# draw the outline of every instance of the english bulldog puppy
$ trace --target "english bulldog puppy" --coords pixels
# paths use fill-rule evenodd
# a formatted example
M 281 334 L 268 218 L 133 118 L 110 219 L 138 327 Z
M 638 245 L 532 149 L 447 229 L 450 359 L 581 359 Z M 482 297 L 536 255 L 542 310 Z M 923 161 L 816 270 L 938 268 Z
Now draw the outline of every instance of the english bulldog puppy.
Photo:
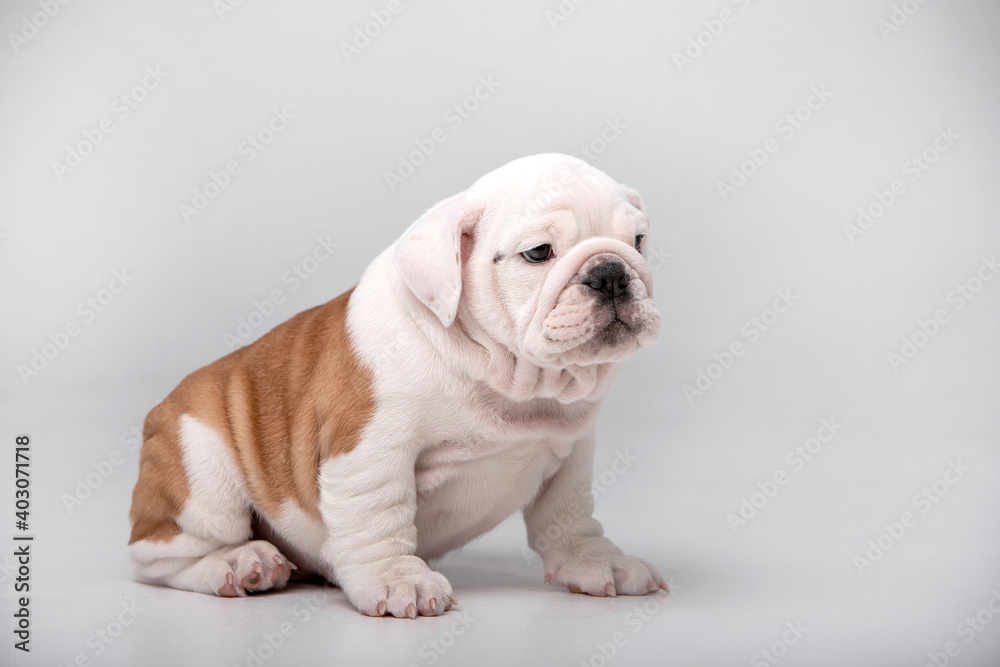
M 639 195 L 581 160 L 556 153 L 520 158 L 482 177 L 468 189 L 435 205 L 372 261 L 355 287 L 325 304 L 300 313 L 252 343 L 187 376 L 145 419 L 139 473 L 132 500 L 130 554 L 138 580 L 230 598 L 285 586 L 293 571 L 316 573 L 339 586 L 362 614 L 404 617 L 442 614 L 458 602 L 447 579 L 426 564 L 494 528 L 513 512 L 523 511 L 529 545 L 542 556 L 546 581 L 595 596 L 641 595 L 667 588 L 662 577 L 650 563 L 621 553 L 594 518 L 591 487 L 597 413 L 619 362 L 656 340 L 660 323 L 647 262 L 649 221 Z

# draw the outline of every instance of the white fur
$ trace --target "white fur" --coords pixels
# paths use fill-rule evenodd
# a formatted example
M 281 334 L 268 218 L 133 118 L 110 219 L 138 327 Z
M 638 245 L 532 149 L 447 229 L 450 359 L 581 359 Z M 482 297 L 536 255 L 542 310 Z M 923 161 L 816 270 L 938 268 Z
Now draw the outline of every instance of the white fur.
M 395 604 L 417 604 L 448 592 L 430 569 L 414 565 L 411 556 L 435 558 L 490 530 L 509 515 L 524 507 L 530 542 L 543 556 L 550 579 L 599 595 L 615 592 L 643 594 L 663 582 L 651 565 L 624 555 L 602 536 L 590 496 L 594 417 L 614 374 L 614 362 L 655 340 L 660 321 L 651 303 L 652 283 L 644 257 L 624 242 L 649 229 L 637 198 L 564 156 L 542 156 L 521 165 L 525 171 L 573 169 L 580 193 L 569 188 L 551 205 L 569 207 L 588 199 L 576 218 L 557 210 L 555 219 L 542 212 L 504 228 L 511 212 L 526 208 L 526 197 L 544 185 L 526 176 L 486 177 L 470 190 L 434 208 L 370 265 L 352 297 L 347 324 L 357 351 L 374 373 L 379 408 L 356 450 L 325 462 L 320 473 L 321 509 L 330 536 L 323 553 L 349 597 L 364 613 L 373 613 L 382 590 L 398 575 L 414 583 Z M 544 323 L 575 276 L 611 256 L 623 261 L 633 281 L 631 289 L 647 327 L 625 350 L 580 352 L 581 335 L 566 345 L 545 336 Z M 514 265 L 514 269 L 537 277 L 521 282 L 507 274 L 514 287 L 501 296 L 492 269 L 495 247 L 519 247 L 513 238 L 525 236 L 524 249 L 554 237 L 566 239 L 560 257 L 548 267 Z M 472 234 L 478 244 L 471 257 L 457 258 L 462 233 Z M 552 524 L 559 526 L 559 540 L 538 540 Z M 460 283 L 461 262 L 469 262 L 462 275 L 482 282 Z M 393 574 L 393 563 L 407 562 L 405 574 Z M 420 257 L 432 273 L 421 276 Z M 388 612 L 402 616 L 390 601 Z M 490 192 L 486 202 L 476 192 Z
M 177 521 L 183 533 L 215 541 L 219 544 L 233 544 L 247 539 L 251 536 L 250 519 L 251 503 L 242 474 L 233 456 L 232 450 L 213 429 L 192 416 L 184 414 L 180 419 L 180 444 L 190 492 L 189 497 Z
M 606 539 L 592 512 L 591 483 L 595 417 L 620 360 L 654 341 L 660 327 L 645 259 L 647 242 L 633 249 L 634 236 L 648 234 L 649 223 L 638 195 L 581 161 L 557 154 L 520 159 L 486 176 L 466 191 L 433 208 L 369 265 L 351 297 L 346 324 L 355 351 L 372 373 L 377 408 L 354 450 L 322 461 L 318 472 L 321 524 L 288 501 L 271 527 L 348 593 L 350 599 L 363 613 L 409 616 L 443 613 L 452 595 L 450 584 L 423 561 L 459 547 L 523 508 L 530 544 L 543 556 L 548 579 L 591 594 L 642 594 L 662 586 L 662 578 L 650 564 L 624 555 Z M 212 431 L 192 420 L 182 423 L 185 459 L 193 494 L 182 515 L 182 528 L 193 535 L 239 537 L 247 532 L 249 500 L 228 452 Z M 629 300 L 608 309 L 583 282 L 591 268 L 605 262 L 620 262 L 628 276 Z M 612 318 L 621 318 L 630 333 L 611 344 L 597 342 L 600 329 Z M 541 243 L 553 244 L 553 260 L 537 266 L 518 254 Z M 207 547 L 177 539 L 177 558 Z M 197 571 L 180 587 L 193 587 L 192 578 L 208 576 Z M 139 543 L 133 553 L 143 554 L 152 547 Z
M 322 521 L 315 518 L 301 509 L 296 500 L 288 498 L 284 501 L 278 516 L 266 518 L 274 532 L 281 537 L 284 542 L 290 545 L 293 551 L 287 555 L 291 557 L 299 567 L 309 571 L 330 575 L 329 568 L 320 556 L 323 545 L 327 538 L 327 532 Z

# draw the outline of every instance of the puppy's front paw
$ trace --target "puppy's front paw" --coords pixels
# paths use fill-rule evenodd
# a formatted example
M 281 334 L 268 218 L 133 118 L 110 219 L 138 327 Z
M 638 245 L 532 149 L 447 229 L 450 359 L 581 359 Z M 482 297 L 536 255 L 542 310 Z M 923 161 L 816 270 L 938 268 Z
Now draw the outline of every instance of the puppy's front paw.
M 418 615 L 433 616 L 449 610 L 457 602 L 450 584 L 444 576 L 430 569 L 423 560 L 415 556 L 401 556 L 372 563 L 353 566 L 337 575 L 338 583 L 358 610 L 369 616 L 382 616 L 388 614 L 398 618 L 414 618 Z
M 643 595 L 660 590 L 668 590 L 667 585 L 654 566 L 644 560 L 623 554 L 620 550 L 604 538 L 593 538 L 575 545 L 573 549 L 550 554 L 545 558 L 546 582 L 565 586 L 575 593 L 586 593 L 594 596 Z

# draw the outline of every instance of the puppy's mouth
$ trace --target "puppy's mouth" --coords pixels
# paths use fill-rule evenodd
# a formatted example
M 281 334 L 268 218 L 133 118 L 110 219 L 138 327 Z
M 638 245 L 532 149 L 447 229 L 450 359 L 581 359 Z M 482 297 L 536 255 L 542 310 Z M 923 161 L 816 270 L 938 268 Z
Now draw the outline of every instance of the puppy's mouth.
M 652 344 L 658 334 L 659 318 L 657 310 L 641 287 L 634 287 L 628 292 L 608 298 L 596 292 L 583 281 L 567 287 L 544 322 L 543 333 L 547 355 L 553 362 L 585 365 L 623 359 L 639 348 Z
M 599 327 L 590 338 L 590 340 L 603 345 L 613 347 L 626 343 L 630 339 L 634 337 L 636 332 L 634 327 L 619 317 L 618 307 L 613 307 L 611 319 L 605 324 Z M 641 324 L 636 325 L 641 329 Z
M 613 239 L 595 238 L 581 243 L 566 255 L 546 279 L 536 308 L 525 332 L 521 352 L 539 365 L 549 367 L 585 366 L 623 360 L 640 348 L 652 345 L 659 333 L 660 317 L 651 297 L 651 279 L 644 258 L 633 248 Z

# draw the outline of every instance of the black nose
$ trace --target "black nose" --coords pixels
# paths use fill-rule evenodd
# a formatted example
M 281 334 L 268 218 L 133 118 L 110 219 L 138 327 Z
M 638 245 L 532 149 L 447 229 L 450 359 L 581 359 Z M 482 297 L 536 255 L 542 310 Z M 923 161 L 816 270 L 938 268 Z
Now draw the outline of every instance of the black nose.
M 628 285 L 631 279 L 624 264 L 620 262 L 608 262 L 594 267 L 590 270 L 583 281 L 583 284 L 600 293 L 605 300 L 613 302 L 621 302 L 629 297 Z

